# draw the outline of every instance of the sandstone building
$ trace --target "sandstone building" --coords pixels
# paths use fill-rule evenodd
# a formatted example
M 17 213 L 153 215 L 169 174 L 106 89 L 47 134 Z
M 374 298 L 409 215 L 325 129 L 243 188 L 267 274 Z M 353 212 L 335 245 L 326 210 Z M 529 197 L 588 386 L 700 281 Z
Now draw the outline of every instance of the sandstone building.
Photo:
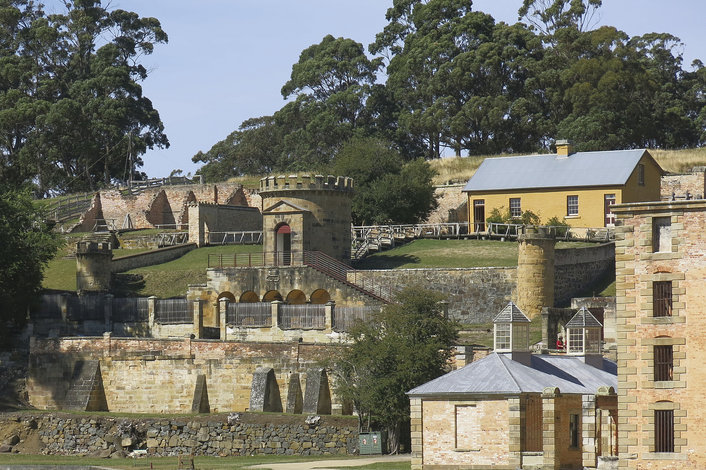
M 691 469 L 706 468 L 706 440 L 703 436 L 703 427 L 706 417 L 703 401 L 706 376 L 703 363 L 706 352 L 703 339 L 706 321 L 702 311 L 706 305 L 704 282 L 706 278 L 706 235 L 702 229 L 706 224 L 706 200 L 685 200 L 678 201 L 620 205 L 614 208 L 617 218 L 616 265 L 617 327 L 620 434 L 620 469 Z
M 480 469 L 493 468 L 511 470 L 519 468 L 564 469 L 596 468 L 599 464 L 616 459 L 617 452 L 615 435 L 617 423 L 616 364 L 602 357 L 600 350 L 600 323 L 583 307 L 567 324 L 568 338 L 567 355 L 531 354 L 529 348 L 529 319 L 511 302 L 494 319 L 494 352 L 486 357 L 420 386 L 410 391 L 412 438 L 412 469 Z

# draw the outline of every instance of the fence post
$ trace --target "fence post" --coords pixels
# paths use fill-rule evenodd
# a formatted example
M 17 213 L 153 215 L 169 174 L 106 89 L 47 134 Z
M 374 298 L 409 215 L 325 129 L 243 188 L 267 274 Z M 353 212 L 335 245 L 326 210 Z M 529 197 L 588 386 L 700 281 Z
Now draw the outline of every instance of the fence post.
M 279 316 L 280 306 L 284 303 L 281 301 L 276 300 L 271 302 L 271 307 L 272 305 L 271 312 L 272 316 L 271 323 L 271 327 L 274 328 L 278 328 L 279 326 L 278 318 Z
M 112 317 L 113 295 L 111 294 L 105 294 L 104 299 L 104 332 L 111 332 L 113 329 Z
M 60 307 L 61 315 L 62 322 L 65 323 L 67 322 L 68 314 L 68 299 L 70 294 L 62 294 L 61 297 Z
M 218 301 L 219 303 L 219 318 L 220 336 L 220 340 L 223 341 L 227 340 L 227 327 L 226 323 L 227 319 L 227 311 L 229 303 L 229 298 L 222 298 Z
M 329 300 L 325 305 L 324 309 L 325 313 L 325 322 L 324 327 L 326 333 L 331 333 L 333 328 L 333 321 L 335 309 L 335 301 Z
M 148 327 L 150 335 L 154 338 L 155 324 L 155 306 L 157 298 L 156 296 L 149 296 L 148 299 Z
M 193 301 L 194 303 L 193 308 L 193 332 L 195 339 L 202 339 L 203 335 L 203 306 L 201 301 L 202 300 L 198 299 Z

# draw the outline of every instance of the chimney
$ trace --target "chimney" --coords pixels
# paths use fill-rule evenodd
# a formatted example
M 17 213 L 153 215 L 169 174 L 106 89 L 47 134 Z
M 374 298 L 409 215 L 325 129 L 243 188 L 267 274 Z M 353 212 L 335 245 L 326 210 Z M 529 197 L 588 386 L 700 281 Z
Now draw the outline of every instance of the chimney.
M 567 140 L 557 140 L 555 144 L 556 149 L 557 153 L 557 156 L 563 157 L 567 157 L 573 153 L 574 153 L 573 148 L 571 141 Z

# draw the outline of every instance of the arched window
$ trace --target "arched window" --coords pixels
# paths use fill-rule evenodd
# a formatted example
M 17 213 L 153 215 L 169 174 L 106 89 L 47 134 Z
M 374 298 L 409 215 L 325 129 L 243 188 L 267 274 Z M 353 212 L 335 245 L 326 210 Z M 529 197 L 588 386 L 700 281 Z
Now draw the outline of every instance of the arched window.
M 290 266 L 291 262 L 291 229 L 289 225 L 285 223 L 281 223 L 275 229 L 275 237 L 276 265 Z
M 271 302 L 277 300 L 277 301 L 281 301 L 283 300 L 282 296 L 278 291 L 274 290 L 269 290 L 271 291 L 267 291 L 263 297 L 262 301 L 265 302 Z
M 259 296 L 253 291 L 246 291 L 241 294 L 239 302 L 242 303 L 254 303 L 259 302 Z
M 307 300 L 305 293 L 300 290 L 297 289 L 290 291 L 286 298 L 286 302 L 289 304 L 306 304 Z
M 330 294 L 324 289 L 317 289 L 311 294 L 310 301 L 313 304 L 326 304 L 330 299 Z

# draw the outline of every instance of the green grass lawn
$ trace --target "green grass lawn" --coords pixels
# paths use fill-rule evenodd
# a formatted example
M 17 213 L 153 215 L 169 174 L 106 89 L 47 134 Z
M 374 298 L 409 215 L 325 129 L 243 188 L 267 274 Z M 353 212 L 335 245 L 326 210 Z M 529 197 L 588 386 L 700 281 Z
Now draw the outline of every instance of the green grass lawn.
M 518 247 L 517 242 L 506 242 L 490 240 L 438 240 L 427 239 L 423 240 L 416 240 L 392 249 L 370 255 L 357 263 L 356 267 L 360 269 L 389 269 L 446 267 L 451 268 L 474 267 L 504 267 L 517 265 Z
M 108 459 L 74 456 L 11 454 L 0 454 L 0 465 L 41 465 L 64 466 L 91 466 L 108 467 L 118 469 L 177 469 L 178 457 L 163 457 Z M 336 459 L 354 460 L 360 457 L 339 455 L 315 456 L 282 456 L 261 455 L 257 456 L 227 457 L 194 457 L 195 468 L 200 470 L 217 469 L 242 468 L 254 465 L 265 464 L 303 462 Z M 388 462 L 390 463 L 367 465 L 348 468 L 405 470 L 410 468 L 409 462 Z M 188 456 L 183 456 L 182 459 L 187 469 Z

